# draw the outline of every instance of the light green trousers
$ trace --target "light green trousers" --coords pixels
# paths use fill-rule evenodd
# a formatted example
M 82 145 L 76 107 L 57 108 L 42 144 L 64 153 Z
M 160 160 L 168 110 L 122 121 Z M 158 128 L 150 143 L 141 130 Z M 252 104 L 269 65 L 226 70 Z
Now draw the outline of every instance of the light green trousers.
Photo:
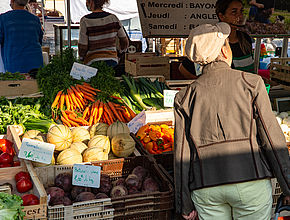
M 211 187 L 192 191 L 191 197 L 198 212 L 199 220 L 269 220 L 271 219 L 272 203 L 272 190 L 271 181 L 268 179 L 264 179 L 262 180 L 258 180 L 235 184 L 231 184 L 214 187 Z

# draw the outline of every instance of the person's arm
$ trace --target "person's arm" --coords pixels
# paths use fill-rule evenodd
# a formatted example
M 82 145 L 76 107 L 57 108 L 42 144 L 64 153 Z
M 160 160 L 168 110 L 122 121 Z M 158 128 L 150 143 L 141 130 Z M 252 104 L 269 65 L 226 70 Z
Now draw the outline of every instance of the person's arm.
M 275 176 L 283 192 L 286 196 L 290 196 L 289 173 L 290 170 L 289 165 L 289 154 L 284 135 L 272 111 L 271 104 L 263 80 L 259 78 L 257 85 L 254 91 L 255 92 L 253 105 L 254 107 L 254 120 L 256 121 L 258 136 L 260 140 L 260 146 L 262 151 L 266 157 L 269 165 Z
M 249 3 L 250 5 L 255 6 L 259 8 L 264 8 L 264 4 L 257 3 L 256 0 L 251 0 Z
M 175 126 L 174 133 L 174 170 L 175 192 L 175 198 L 176 212 L 181 214 L 185 216 L 189 216 L 191 212 L 195 209 L 193 202 L 191 199 L 191 193 L 189 187 L 189 173 L 191 161 L 191 153 L 189 143 L 186 137 L 186 130 L 189 126 L 190 121 L 188 115 L 188 108 L 183 108 L 183 104 L 182 101 L 188 102 L 189 96 L 186 96 L 188 88 L 184 89 L 177 93 L 175 98 L 174 105 Z
M 79 57 L 81 61 L 84 61 L 86 55 L 88 50 L 88 41 L 87 30 L 85 22 L 83 17 L 80 21 L 79 39 L 78 45 L 78 49 Z
M 120 47 L 121 51 L 119 52 L 121 52 L 125 51 L 128 47 L 129 45 L 129 41 L 122 25 L 120 21 L 119 22 L 120 27 L 118 31 L 117 36 L 119 39 Z

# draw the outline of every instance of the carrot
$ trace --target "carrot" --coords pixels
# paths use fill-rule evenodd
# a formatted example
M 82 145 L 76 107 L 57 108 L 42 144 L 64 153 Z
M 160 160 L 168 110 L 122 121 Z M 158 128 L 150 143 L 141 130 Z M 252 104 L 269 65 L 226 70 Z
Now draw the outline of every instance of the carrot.
M 94 118 L 92 114 L 89 119 L 89 124 L 90 126 L 93 125 L 93 120 Z
M 104 108 L 104 103 L 102 102 L 100 102 L 98 110 L 98 113 L 97 122 L 100 120 L 104 111 L 103 106 Z
M 74 86 L 71 86 L 70 89 L 75 93 L 77 97 L 81 99 L 82 98 L 82 94 L 78 91 L 77 90 Z
M 61 115 L 61 120 L 63 124 L 69 127 L 71 127 L 71 125 L 69 121 L 67 120 L 62 116 Z
M 102 91 L 93 87 L 89 84 L 85 82 L 82 84 L 87 87 L 87 88 L 92 90 L 95 91 L 100 92 Z
M 68 116 L 68 117 L 72 125 L 77 124 L 78 124 L 79 127 L 81 123 L 82 126 L 82 122 L 71 114 L 69 115 Z
M 78 85 L 79 87 L 82 91 L 84 94 L 84 92 L 94 94 L 92 95 L 96 95 L 96 91 L 95 93 L 94 91 L 87 88 L 86 86 L 82 85 Z
M 75 88 L 83 98 L 84 95 L 80 89 L 79 90 L 78 83 L 75 87 Z
M 90 96 L 84 95 L 84 98 L 90 101 L 94 102 L 96 100 L 94 99 Z
M 65 98 L 65 94 L 62 94 L 60 98 L 60 105 L 59 107 L 62 111 L 63 107 Z
M 61 110 L 61 113 L 64 119 L 65 118 L 67 120 L 69 120 L 68 115 L 66 115 L 65 111 Z
M 77 101 L 78 100 L 76 100 L 74 95 L 70 89 L 67 89 L 68 95 L 69 93 L 75 106 L 79 108 L 80 109 L 81 109 Z
M 130 119 L 133 119 L 136 115 L 136 114 L 130 107 L 126 107 L 126 108 L 128 111 L 130 115 Z
M 119 117 L 121 118 L 121 122 L 124 122 L 125 124 L 126 121 L 122 113 L 123 110 L 119 111 L 121 110 L 118 110 Z
M 110 97 L 118 100 L 122 100 L 122 98 L 115 96 L 111 95 L 113 96 L 110 96 Z
M 115 108 L 113 103 L 112 102 L 108 102 L 108 105 L 112 111 L 119 121 L 122 121 L 122 119 Z
M 67 93 L 65 96 L 65 101 L 67 109 L 71 110 L 69 109 L 71 109 L 69 99 Z
M 62 93 L 62 91 L 59 91 L 56 96 L 53 103 L 52 102 L 51 108 L 57 107 L 55 106 L 57 105 L 59 100 Z
M 115 117 L 113 113 L 109 107 L 108 107 L 107 103 L 104 103 L 104 111 L 108 114 L 108 118 L 109 117 L 111 122 L 113 123 L 115 121 Z
M 130 115 L 126 109 L 122 110 L 121 112 L 123 116 L 126 121 L 127 122 L 128 122 L 132 119 L 130 119 Z
M 84 111 L 83 114 L 82 118 L 85 119 L 86 116 L 89 111 L 89 106 L 87 106 Z

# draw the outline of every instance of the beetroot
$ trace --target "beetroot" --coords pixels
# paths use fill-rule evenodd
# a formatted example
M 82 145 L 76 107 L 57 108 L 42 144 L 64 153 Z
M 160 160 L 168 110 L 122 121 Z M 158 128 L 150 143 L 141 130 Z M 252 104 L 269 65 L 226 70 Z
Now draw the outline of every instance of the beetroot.
M 113 186 L 123 185 L 124 187 L 125 183 L 125 179 L 124 178 L 120 178 L 114 181 L 113 182 Z
M 120 185 L 113 187 L 113 188 L 110 195 L 111 195 L 111 198 L 114 198 L 123 196 L 128 195 L 128 192 L 125 186 L 121 185 Z
M 148 174 L 148 170 L 141 166 L 138 166 L 134 168 L 132 172 L 132 174 L 135 174 L 137 176 L 143 181 L 144 179 Z
M 82 192 L 76 197 L 75 202 L 80 202 L 84 201 L 93 200 L 96 198 L 94 194 L 90 192 Z
M 152 192 L 159 191 L 159 186 L 158 184 L 153 178 L 149 177 L 150 178 L 146 178 L 143 183 L 143 191 L 146 192 Z
M 142 181 L 138 176 L 134 174 L 130 174 L 126 179 L 125 182 L 127 187 L 130 188 L 134 187 L 138 189 L 141 189 L 142 185 Z
M 129 195 L 133 194 L 136 194 L 141 193 L 136 187 L 132 187 L 130 188 L 129 188 L 128 193 Z
M 64 197 L 65 195 L 65 194 L 64 190 L 58 187 L 50 187 L 46 189 L 47 194 L 50 195 L 50 199 L 52 199 L 58 197 Z
M 66 196 L 62 197 L 54 197 L 50 198 L 49 204 L 50 206 L 59 205 L 63 205 L 67 206 L 68 205 L 72 205 L 72 201 L 67 197 Z
M 72 186 L 72 175 L 69 173 L 60 173 L 62 174 L 58 174 L 55 179 L 55 186 L 62 188 L 65 192 L 69 192 L 71 190 Z
M 91 192 L 91 189 L 87 187 L 77 186 L 73 186 L 73 187 L 71 191 L 71 197 L 74 201 L 78 195 L 83 192 Z
M 109 198 L 108 195 L 107 195 L 104 193 L 99 193 L 96 195 L 96 199 L 100 199 Z
M 99 187 L 98 192 L 104 193 L 108 194 L 111 190 L 112 188 L 112 184 L 110 178 L 110 176 L 106 174 L 101 174 L 100 181 L 100 189 Z

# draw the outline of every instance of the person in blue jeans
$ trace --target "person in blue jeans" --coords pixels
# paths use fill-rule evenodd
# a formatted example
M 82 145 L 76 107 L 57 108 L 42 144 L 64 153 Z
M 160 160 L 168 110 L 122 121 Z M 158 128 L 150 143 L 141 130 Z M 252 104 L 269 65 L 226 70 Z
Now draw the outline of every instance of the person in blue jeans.
M 43 65 L 42 48 L 41 48 L 43 36 L 42 26 L 38 17 L 25 10 L 28 0 L 11 0 L 10 5 L 13 10 L 7 12 L 0 15 L 0 38 L 1 52 L 5 71 L 16 73 L 14 72 L 27 73 L 33 70 L 39 68 Z

